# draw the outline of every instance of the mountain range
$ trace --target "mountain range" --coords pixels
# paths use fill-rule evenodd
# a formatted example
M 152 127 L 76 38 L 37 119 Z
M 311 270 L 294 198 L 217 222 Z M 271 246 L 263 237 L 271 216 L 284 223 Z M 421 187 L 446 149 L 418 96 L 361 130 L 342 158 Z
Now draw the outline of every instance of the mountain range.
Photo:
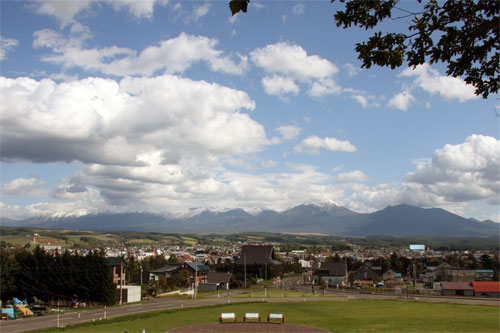
M 427 209 L 406 205 L 389 206 L 384 209 L 371 213 L 358 213 L 341 206 L 333 204 L 303 204 L 281 212 L 270 210 L 263 210 L 256 214 L 251 214 L 242 209 L 234 209 L 223 212 L 218 212 L 207 210 L 192 216 L 180 217 L 149 213 L 111 213 L 93 214 L 76 217 L 31 218 L 23 220 L 1 219 L 1 226 L 22 226 L 64 229 L 87 230 L 128 230 L 173 233 L 230 233 L 245 232 L 314 233 L 331 235 L 360 236 L 382 235 L 389 236 L 437 236 L 478 237 L 499 236 L 500 224 L 490 221 L 481 222 L 474 219 L 467 219 L 439 208 L 431 208 Z

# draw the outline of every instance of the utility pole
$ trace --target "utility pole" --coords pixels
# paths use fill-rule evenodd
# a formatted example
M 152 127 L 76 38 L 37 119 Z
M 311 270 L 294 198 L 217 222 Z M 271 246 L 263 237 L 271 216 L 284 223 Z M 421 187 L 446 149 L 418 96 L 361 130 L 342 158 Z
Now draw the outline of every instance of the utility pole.
M 268 278 L 267 273 L 268 259 L 268 255 L 266 255 L 265 270 L 265 280 L 269 279 Z
M 197 258 L 195 255 L 195 273 L 194 290 L 194 299 L 196 299 L 197 289 L 197 271 L 198 273 L 197 264 Z
M 119 304 L 121 305 L 123 300 L 122 290 L 123 286 L 123 254 L 122 252 L 123 248 L 123 244 L 121 244 L 120 255 L 120 292 Z
M 414 276 L 414 291 L 416 291 L 416 274 L 417 276 L 416 271 L 416 265 L 414 262 L 413 266 Z
M 347 258 L 345 261 L 345 287 L 348 287 L 349 279 L 349 275 L 347 263 Z

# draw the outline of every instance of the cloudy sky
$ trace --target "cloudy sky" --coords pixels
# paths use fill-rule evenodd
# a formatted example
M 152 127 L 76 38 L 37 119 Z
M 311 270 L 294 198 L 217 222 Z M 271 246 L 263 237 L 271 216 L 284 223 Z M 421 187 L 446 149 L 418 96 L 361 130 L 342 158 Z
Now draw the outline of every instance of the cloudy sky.
M 500 185 L 499 96 L 494 94 L 486 100 L 474 96 L 473 89 L 460 79 L 447 77 L 442 64 L 396 69 L 381 68 L 361 69 L 353 44 L 365 40 L 371 33 L 357 28 L 346 30 L 336 27 L 332 17 L 339 5 L 324 1 L 252 1 L 248 13 L 231 17 L 227 1 L 118 0 L 84 0 L 78 1 L 42 0 L 38 1 L 1 1 L 0 74 L 1 159 L 1 216 L 16 219 L 42 215 L 77 215 L 99 212 L 149 211 L 181 214 L 191 210 L 243 208 L 252 211 L 264 208 L 282 210 L 299 204 L 333 202 L 359 212 L 368 212 L 403 203 L 424 207 L 441 207 L 463 216 L 500 221 L 499 208 Z M 383 25 L 384 29 L 403 29 L 408 22 L 399 19 Z

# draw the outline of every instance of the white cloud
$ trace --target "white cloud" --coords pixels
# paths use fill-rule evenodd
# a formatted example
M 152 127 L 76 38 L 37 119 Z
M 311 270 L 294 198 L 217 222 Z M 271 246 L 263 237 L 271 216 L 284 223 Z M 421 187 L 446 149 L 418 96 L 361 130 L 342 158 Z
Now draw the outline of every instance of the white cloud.
M 88 10 L 94 5 L 101 5 L 99 4 L 111 5 L 113 9 L 117 11 L 121 10 L 125 10 L 134 17 L 138 19 L 144 18 L 149 19 L 153 18 L 154 8 L 157 5 L 166 5 L 169 0 L 107 0 L 103 1 L 95 0 L 37 0 L 31 4 L 37 13 L 40 14 L 52 16 L 59 20 L 62 28 L 66 27 L 68 25 L 76 22 L 75 17 L 79 14 Z
M 365 173 L 359 170 L 353 170 L 355 171 L 351 171 L 343 173 L 338 174 L 337 179 L 336 177 L 337 182 L 343 183 L 350 182 L 365 182 L 369 181 L 369 179 Z
M 416 171 L 407 175 L 406 181 L 423 185 L 427 190 L 443 197 L 447 200 L 456 202 L 474 200 L 485 199 L 498 203 L 500 194 L 500 143 L 496 138 L 480 135 L 472 135 L 466 139 L 464 143 L 456 145 L 447 145 L 435 151 L 431 159 L 418 165 Z
M 25 206 L 15 205 L 7 205 L 1 202 L 0 203 L 0 209 L 4 217 L 15 219 L 23 219 L 31 217 L 37 217 L 44 216 L 53 217 L 76 216 L 80 216 L 92 213 L 99 213 L 104 207 L 101 202 L 95 202 L 93 206 L 86 203 L 78 201 L 72 201 L 70 202 L 42 202 Z
M 228 19 L 228 21 L 232 24 L 234 24 L 237 20 L 239 16 L 239 14 L 237 14 L 230 16 Z M 232 34 L 235 35 L 235 33 Z M 234 32 L 234 29 L 233 30 Z
M 47 29 L 34 32 L 34 48 L 46 47 L 51 48 L 54 53 L 43 58 L 44 61 L 60 64 L 67 68 L 78 67 L 91 71 L 97 71 L 118 76 L 135 75 L 143 75 L 150 76 L 159 71 L 164 71 L 168 73 L 182 73 L 195 63 L 201 61 L 207 62 L 213 71 L 234 74 L 242 74 L 247 68 L 247 56 L 235 55 L 239 62 L 235 62 L 230 56 L 224 56 L 222 51 L 216 49 L 217 40 L 201 36 L 195 36 L 182 33 L 177 37 L 163 41 L 157 45 L 148 47 L 137 55 L 135 51 L 126 48 L 112 47 L 97 49 L 84 49 L 85 40 L 91 37 L 88 31 L 73 34 L 67 39 L 60 33 Z
M 46 193 L 44 187 L 48 184 L 44 181 L 42 181 L 37 177 L 33 176 L 29 178 L 18 178 L 6 183 L 0 185 L 0 191 L 6 194 L 12 195 L 35 196 L 42 195 Z
M 316 97 L 339 92 L 341 91 L 333 79 L 333 75 L 338 72 L 338 68 L 331 62 L 316 55 L 308 55 L 306 51 L 300 46 L 283 42 L 274 44 L 253 50 L 250 54 L 250 57 L 257 67 L 264 69 L 268 73 L 277 74 L 284 82 L 286 78 L 288 90 L 279 90 L 285 93 L 294 93 L 298 92 L 298 88 L 294 82 L 296 88 L 292 88 L 290 81 L 296 82 L 297 81 L 310 86 L 309 95 Z M 265 87 L 265 89 L 269 89 L 269 86 Z M 265 90 L 268 91 L 275 92 L 272 90 Z
M 350 88 L 343 88 L 341 92 L 348 93 L 350 98 L 361 104 L 362 108 L 364 109 L 368 107 L 378 107 L 380 106 L 378 102 L 376 97 L 367 93 L 366 91 Z
M 500 202 L 500 142 L 496 138 L 479 135 L 471 135 L 462 144 L 448 145 L 436 150 L 430 159 L 420 161 L 414 172 L 408 173 L 402 183 L 388 184 L 381 184 L 371 187 L 360 184 L 349 185 L 352 194 L 348 200 L 349 207 L 362 211 L 368 208 L 379 209 L 392 205 L 404 203 L 422 207 L 441 207 L 459 213 L 466 207 L 474 202 L 479 201 L 498 206 Z
M 195 22 L 197 21 L 204 16 L 207 15 L 211 6 L 210 3 L 207 2 L 202 5 L 198 6 L 195 6 L 193 13 L 194 20 Z
M 415 69 L 409 68 L 406 69 L 399 75 L 403 77 L 416 77 L 414 83 L 424 90 L 432 94 L 438 94 L 449 100 L 457 100 L 461 102 L 466 102 L 464 101 L 480 98 L 474 94 L 475 90 L 473 86 L 465 83 L 462 79 L 453 77 L 440 75 L 438 71 L 430 67 L 430 65 L 426 63 L 416 67 Z
M 333 151 L 346 152 L 354 152 L 358 149 L 348 141 L 344 141 L 334 138 L 325 137 L 324 139 L 320 138 L 316 136 L 310 136 L 305 139 L 298 145 L 294 147 L 294 151 L 298 153 L 319 154 L 321 148 Z
M 302 3 L 299 3 L 292 7 L 292 13 L 297 16 L 299 16 L 303 14 L 304 13 L 305 7 Z
M 307 55 L 307 53 L 302 47 L 284 42 L 268 45 L 263 48 L 256 49 L 250 53 L 251 60 L 259 67 L 263 68 L 266 72 L 273 73 L 277 73 L 289 76 L 301 81 L 307 82 L 313 79 L 322 79 L 327 78 L 338 72 L 338 68 L 328 60 L 323 59 L 316 55 Z
M 341 173 L 334 177 L 317 171 L 315 166 L 300 164 L 287 164 L 293 171 L 287 172 L 254 174 L 230 171 L 221 166 L 196 163 L 193 159 L 181 159 L 178 164 L 164 164 L 162 154 L 157 151 L 139 156 L 143 165 L 125 166 L 90 164 L 70 178 L 62 181 L 52 192 L 53 197 L 66 202 L 48 202 L 25 206 L 11 206 L 0 203 L 3 215 L 10 218 L 40 215 L 80 215 L 104 210 L 111 211 L 150 211 L 182 213 L 193 207 L 208 207 L 218 210 L 240 207 L 250 210 L 264 208 L 280 210 L 307 202 L 323 202 L 334 200 L 356 211 L 365 212 L 403 203 L 424 207 L 441 207 L 461 215 L 470 208 L 474 201 L 480 200 L 498 206 L 499 188 L 499 141 L 490 137 L 474 135 L 461 144 L 445 146 L 437 150 L 429 160 L 421 160 L 415 172 L 409 174 L 403 182 L 370 186 L 360 183 L 368 180 L 367 176 L 360 170 Z M 261 161 L 262 166 L 269 168 L 275 166 L 275 160 Z M 28 184 L 23 188 L 30 188 L 29 184 L 37 182 L 32 180 L 25 180 Z M 325 148 L 321 142 L 310 146 Z M 22 187 L 9 185 L 10 189 Z
M 42 60 L 49 63 L 62 64 L 64 68 L 80 67 L 86 70 L 93 71 L 98 71 L 103 69 L 105 60 L 121 56 L 133 56 L 136 52 L 126 48 L 120 48 L 115 46 L 98 49 L 84 49 L 83 46 L 88 39 L 91 38 L 91 35 L 86 27 L 81 27 L 73 34 L 69 38 L 65 38 L 63 34 L 49 29 L 40 30 L 33 33 L 34 38 L 33 45 L 34 48 L 40 48 L 44 47 L 53 49 L 54 54 L 43 56 Z
M 347 63 L 343 65 L 344 70 L 345 68 L 345 73 L 348 77 L 352 77 L 358 74 L 360 70 L 359 67 L 357 67 L 350 63 Z
M 284 140 L 290 140 L 296 138 L 300 133 L 302 129 L 299 127 L 292 125 L 288 125 L 284 126 L 281 126 L 276 129 L 277 132 L 279 132 Z
M 297 95 L 300 89 L 296 84 L 292 78 L 275 75 L 271 77 L 267 77 L 267 76 L 262 79 L 262 84 L 266 93 L 270 95 L 275 95 L 283 97 L 287 94 Z
M 79 13 L 89 9 L 94 1 L 90 0 L 66 1 L 54 0 L 40 0 L 32 3 L 35 7 L 37 13 L 56 17 L 60 22 L 62 28 L 72 23 L 76 22 L 74 18 Z
M 0 61 L 5 59 L 6 57 L 7 52 L 16 47 L 19 43 L 16 39 L 6 38 L 0 36 Z
M 253 8 L 251 9 L 257 10 L 255 11 L 260 11 L 261 9 L 266 8 L 266 4 L 265 6 L 262 2 L 257 1 L 253 1 L 249 3 L 249 6 Z
M 159 152 L 164 160 L 174 164 L 181 158 L 193 158 L 200 161 L 217 161 L 218 157 L 233 154 L 241 154 L 257 152 L 268 142 L 263 127 L 239 109 L 252 109 L 256 106 L 246 93 L 214 84 L 165 75 L 153 78 L 126 78 L 119 82 L 109 79 L 89 78 L 82 80 L 58 84 L 51 80 L 36 81 L 28 78 L 11 79 L 0 77 L 0 98 L 5 102 L 0 105 L 0 114 L 2 126 L 1 139 L 2 160 L 11 161 L 27 160 L 33 162 L 72 161 L 76 160 L 86 163 L 129 165 L 143 165 L 147 163 L 141 156 L 147 153 Z
M 369 95 L 364 92 L 360 91 L 353 91 L 349 98 L 351 98 L 360 104 L 361 104 L 362 108 L 364 109 L 368 107 L 378 107 L 381 105 L 377 102 L 377 98 L 375 96 Z M 346 89 L 343 91 L 347 91 Z
M 408 107 L 410 106 L 411 102 L 415 101 L 415 99 L 412 94 L 408 91 L 402 91 L 391 98 L 388 103 L 388 106 L 391 107 L 404 111 L 407 111 Z
M 50 80 L 16 79 L 0 78 L 0 99 L 5 100 L 0 106 L 2 130 L 0 139 L 1 159 L 6 162 L 27 161 L 34 163 L 80 161 L 84 166 L 74 176 L 64 180 L 51 192 L 53 199 L 72 202 L 57 203 L 49 202 L 23 207 L 5 206 L 6 216 L 20 216 L 24 214 L 81 214 L 105 210 L 114 211 L 141 210 L 163 211 L 170 209 L 184 211 L 192 207 L 210 207 L 213 201 L 228 207 L 232 205 L 247 205 L 240 191 L 248 191 L 239 187 L 237 175 L 228 178 L 225 163 L 229 165 L 244 162 L 247 156 L 261 151 L 271 141 L 265 136 L 264 128 L 240 110 L 254 108 L 255 104 L 244 92 L 217 85 L 167 75 L 151 78 L 126 78 L 118 82 L 110 79 L 91 78 L 58 84 Z M 284 126 L 277 131 L 290 139 L 298 129 Z M 281 189 L 274 189 L 276 174 L 263 192 L 275 192 L 278 197 Z M 22 188 L 19 182 L 3 185 L 3 190 L 13 194 L 15 188 Z M 268 160 L 265 165 L 270 168 L 274 163 Z M 26 188 L 34 183 L 32 178 Z
M 29 216 L 64 215 L 80 215 L 104 210 L 117 212 L 122 211 L 153 211 L 183 214 L 193 207 L 208 207 L 217 210 L 240 207 L 251 211 L 265 208 L 280 210 L 306 202 L 324 202 L 330 199 L 337 201 L 342 197 L 343 191 L 340 187 L 331 185 L 331 176 L 316 171 L 316 167 L 304 165 L 296 165 L 291 172 L 267 173 L 257 175 L 231 171 L 219 168 L 201 168 L 184 161 L 179 165 L 161 165 L 161 158 L 151 157 L 147 166 L 141 167 L 131 167 L 90 165 L 70 179 L 65 179 L 54 191 L 54 196 L 67 202 L 40 203 L 23 207 L 0 204 L 4 216 L 21 218 Z M 266 161 L 266 167 L 274 166 L 274 161 Z
M 330 78 L 325 78 L 327 79 L 322 79 L 313 82 L 310 89 L 307 93 L 312 97 L 320 97 L 331 94 L 338 94 L 341 92 L 341 88 L 334 80 Z
M 169 2 L 166 0 L 139 0 L 141 1 L 133 0 L 115 0 L 111 1 L 107 0 L 110 2 L 104 2 L 112 4 L 112 5 L 115 10 L 123 10 L 123 9 L 127 10 L 130 14 L 139 19 L 144 18 L 150 19 L 153 17 L 154 9 L 155 5 L 159 4 L 160 5 L 164 5 Z
M 258 175 L 254 175 L 231 172 L 224 173 L 223 177 L 228 185 L 228 194 L 232 194 L 223 201 L 228 207 L 240 207 L 252 209 L 265 208 L 280 210 L 292 207 L 307 202 L 325 202 L 329 199 L 333 199 L 337 201 L 342 197 L 343 193 L 342 189 L 329 184 L 330 177 L 315 170 L 315 168 L 310 166 L 298 166 L 295 172 L 269 173 Z
M 359 95 L 355 94 L 350 97 L 352 98 L 359 103 L 360 103 L 363 109 L 367 107 L 368 105 L 368 101 L 366 97 L 362 95 Z
M 213 71 L 234 74 L 241 74 L 246 70 L 247 57 L 238 55 L 239 63 L 237 63 L 227 56 L 223 56 L 223 52 L 214 48 L 218 44 L 217 40 L 201 36 L 195 36 L 181 33 L 178 37 L 164 41 L 156 46 L 151 46 L 142 51 L 137 57 L 127 57 L 104 64 L 102 70 L 104 73 L 117 75 L 129 75 L 134 74 L 151 75 L 160 70 L 164 69 L 168 73 L 182 73 L 194 63 L 200 61 L 204 61 L 208 63 Z
M 82 203 L 88 203 L 84 206 L 88 206 L 89 203 L 92 204 L 100 199 L 100 194 L 98 190 L 89 187 L 82 183 L 78 182 L 78 176 L 73 178 L 66 178 L 61 181 L 53 190 L 51 194 L 53 198 L 60 200 L 69 201 L 76 201 Z

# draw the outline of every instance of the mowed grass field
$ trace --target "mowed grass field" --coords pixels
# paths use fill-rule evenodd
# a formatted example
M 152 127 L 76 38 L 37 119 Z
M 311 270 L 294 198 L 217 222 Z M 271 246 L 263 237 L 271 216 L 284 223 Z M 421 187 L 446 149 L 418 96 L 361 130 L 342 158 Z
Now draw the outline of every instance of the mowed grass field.
M 206 323 L 217 323 L 220 312 L 235 312 L 238 317 L 238 321 L 242 321 L 245 312 L 259 312 L 263 320 L 270 313 L 283 313 L 287 323 L 300 324 L 322 328 L 334 332 L 500 332 L 500 307 L 494 306 L 470 305 L 389 300 L 350 300 L 348 301 L 322 301 L 300 302 L 266 303 L 248 303 L 167 310 L 159 312 L 117 318 L 92 324 L 86 324 L 60 329 L 43 330 L 42 332 L 117 332 L 124 333 L 127 329 L 130 333 L 141 332 L 144 328 L 147 333 L 156 332 L 164 332 L 177 327 Z

